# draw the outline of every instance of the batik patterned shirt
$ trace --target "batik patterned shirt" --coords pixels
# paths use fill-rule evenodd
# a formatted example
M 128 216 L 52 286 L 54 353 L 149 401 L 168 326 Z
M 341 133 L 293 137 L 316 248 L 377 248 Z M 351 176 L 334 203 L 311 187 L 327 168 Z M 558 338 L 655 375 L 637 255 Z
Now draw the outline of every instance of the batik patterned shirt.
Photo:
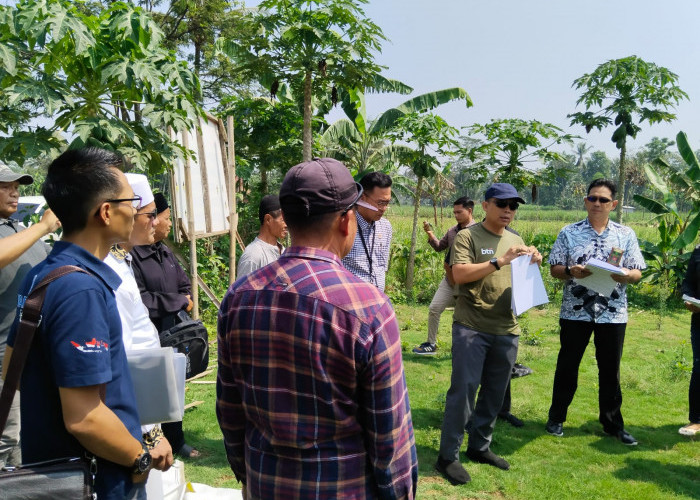
M 268 499 L 311 498 L 319 499 L 414 498 L 417 479 L 417 459 L 408 397 L 402 361 L 400 336 L 395 314 L 388 298 L 374 286 L 359 279 L 345 269 L 336 255 L 319 249 L 291 247 L 277 261 L 236 281 L 223 299 L 218 321 L 219 369 L 217 383 L 217 415 L 223 434 L 228 460 L 236 477 L 246 483 L 248 498 Z
M 587 219 L 564 227 L 558 235 L 550 253 L 549 264 L 565 266 L 584 265 L 592 258 L 607 261 L 613 247 L 624 250 L 620 266 L 629 269 L 645 269 L 646 265 L 640 250 L 635 232 L 629 227 L 610 221 L 600 235 L 596 232 Z M 626 284 L 617 283 L 610 297 L 604 296 L 582 285 L 572 278 L 565 283 L 560 316 L 563 319 L 603 323 L 624 323 L 628 321 L 627 309 Z

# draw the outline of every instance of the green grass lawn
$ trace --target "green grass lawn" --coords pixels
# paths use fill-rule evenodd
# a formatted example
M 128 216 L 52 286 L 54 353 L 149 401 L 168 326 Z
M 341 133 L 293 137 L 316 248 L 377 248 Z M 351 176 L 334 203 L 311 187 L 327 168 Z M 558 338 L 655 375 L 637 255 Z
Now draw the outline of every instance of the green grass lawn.
M 681 311 L 668 312 L 657 330 L 658 316 L 654 311 L 631 310 L 622 365 L 623 411 L 627 428 L 640 442 L 639 446 L 630 448 L 605 435 L 597 419 L 597 373 L 592 342 L 581 364 L 578 392 L 570 408 L 562 439 L 544 433 L 558 348 L 558 306 L 556 302 L 548 307 L 528 313 L 525 323 L 527 332 L 521 339 L 518 361 L 534 369 L 533 375 L 513 380 L 513 412 L 526 422 L 520 430 L 498 421 L 491 449 L 511 462 L 511 471 L 504 471 L 485 465 L 470 463 L 463 454 L 461 459 L 472 476 L 472 483 L 457 487 L 451 485 L 432 469 L 437 456 L 445 395 L 448 390 L 451 370 L 450 339 L 451 311 L 444 312 L 440 329 L 438 354 L 430 358 L 412 356 L 410 349 L 426 339 L 427 306 L 396 305 L 402 332 L 405 368 L 411 403 L 419 462 L 419 497 L 433 499 L 496 498 L 521 499 L 696 499 L 700 498 L 700 440 L 681 436 L 676 431 L 687 422 L 687 395 L 691 357 L 689 337 L 689 315 Z M 186 412 L 185 427 L 188 442 L 202 451 L 201 459 L 186 461 L 186 477 L 190 481 L 225 487 L 238 487 L 227 463 L 215 414 L 215 386 L 189 383 L 186 401 L 205 400 L 203 404 Z M 212 366 L 216 366 L 214 345 L 212 345 Z M 203 380 L 216 380 L 214 373 Z

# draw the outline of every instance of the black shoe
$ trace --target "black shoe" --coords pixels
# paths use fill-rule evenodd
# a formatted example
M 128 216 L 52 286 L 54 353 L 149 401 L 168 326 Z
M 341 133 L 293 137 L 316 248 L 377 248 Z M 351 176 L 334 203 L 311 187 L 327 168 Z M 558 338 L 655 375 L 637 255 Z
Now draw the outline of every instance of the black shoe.
M 503 470 L 509 470 L 510 466 L 506 460 L 496 455 L 489 449 L 483 451 L 467 448 L 466 453 L 467 457 L 474 462 L 488 464 L 499 468 Z
M 428 342 L 425 342 L 420 345 L 412 350 L 413 353 L 421 355 L 435 355 L 437 350 L 436 344 L 432 344 Z
M 458 460 L 452 461 L 446 460 L 439 456 L 434 468 L 439 472 L 453 485 L 458 485 L 465 484 L 471 481 L 470 475 Z
M 532 369 L 524 365 L 517 363 L 515 363 L 512 369 L 511 378 L 515 378 L 522 377 L 529 375 L 533 373 Z
M 558 437 L 562 437 L 564 435 L 563 430 L 563 423 L 554 422 L 549 420 L 546 425 L 545 429 L 548 434 L 553 435 Z
M 507 413 L 499 413 L 498 418 L 506 421 L 514 427 L 518 428 L 524 426 L 524 422 L 520 419 L 508 411 Z
M 638 441 L 629 433 L 625 429 L 615 432 L 605 432 L 612 436 L 617 438 L 622 444 L 629 446 L 638 446 Z

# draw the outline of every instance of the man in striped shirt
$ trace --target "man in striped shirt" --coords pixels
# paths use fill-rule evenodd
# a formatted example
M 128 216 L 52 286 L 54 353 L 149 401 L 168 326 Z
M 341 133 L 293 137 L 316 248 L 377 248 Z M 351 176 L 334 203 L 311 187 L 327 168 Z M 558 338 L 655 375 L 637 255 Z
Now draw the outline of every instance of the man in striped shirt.
M 286 175 L 280 191 L 281 208 L 291 236 L 291 246 L 279 260 L 238 280 L 229 290 L 220 309 L 218 325 L 219 366 L 217 385 L 217 415 L 224 437 L 228 460 L 235 475 L 245 486 L 247 498 L 314 498 L 319 499 L 414 498 L 417 480 L 417 460 L 410 410 L 401 355 L 401 344 L 396 317 L 388 298 L 371 283 L 366 283 L 345 269 L 340 260 L 352 248 L 357 228 L 355 208 L 363 192 L 342 163 L 326 158 L 295 165 Z

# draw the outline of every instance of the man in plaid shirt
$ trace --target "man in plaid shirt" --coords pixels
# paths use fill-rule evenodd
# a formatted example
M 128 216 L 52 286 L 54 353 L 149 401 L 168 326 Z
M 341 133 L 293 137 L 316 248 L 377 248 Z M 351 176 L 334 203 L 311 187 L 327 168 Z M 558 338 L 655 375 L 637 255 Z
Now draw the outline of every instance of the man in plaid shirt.
M 291 246 L 278 260 L 237 281 L 227 293 L 220 310 L 218 325 L 219 366 L 217 385 L 217 412 L 230 465 L 249 499 L 304 498 L 327 499 L 414 498 L 417 480 L 417 459 L 397 321 L 389 299 L 374 286 L 352 275 L 340 262 L 353 245 L 357 228 L 355 205 L 361 202 L 362 188 L 339 161 L 326 158 L 298 164 L 287 173 L 280 191 L 280 203 L 291 237 Z

